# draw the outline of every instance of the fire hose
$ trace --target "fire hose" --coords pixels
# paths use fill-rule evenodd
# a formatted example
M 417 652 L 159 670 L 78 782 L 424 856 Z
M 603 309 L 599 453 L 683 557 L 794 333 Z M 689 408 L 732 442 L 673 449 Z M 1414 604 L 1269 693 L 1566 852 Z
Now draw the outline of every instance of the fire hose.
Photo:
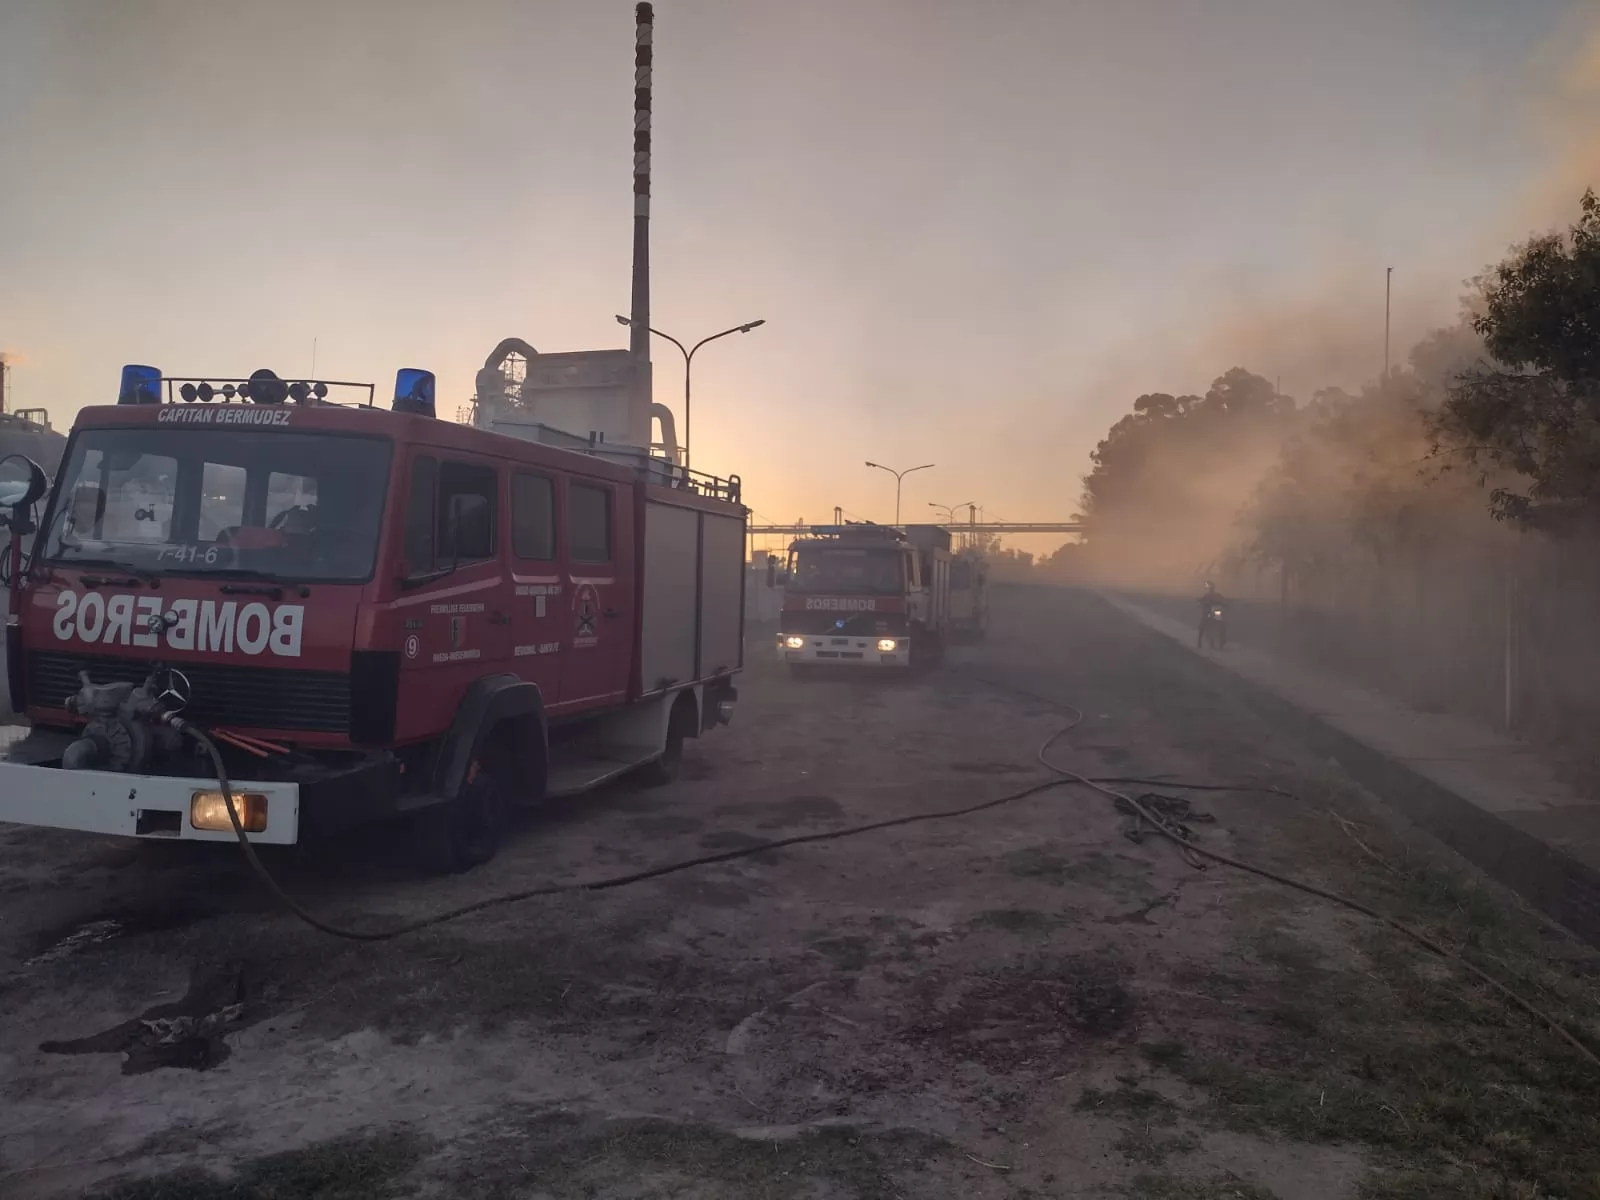
M 288 910 L 312 928 L 331 936 L 361 942 L 386 941 L 496 907 L 552 895 L 612 890 L 696 868 L 749 857 L 786 847 L 833 841 L 917 823 L 968 816 L 1064 786 L 1083 786 L 1107 797 L 1186 853 L 1220 863 L 1349 909 L 1395 931 L 1441 959 L 1454 964 L 1556 1034 L 1598 1070 L 1600 1057 L 1560 1022 L 1473 962 L 1412 926 L 1363 903 L 1316 885 L 1210 849 L 1189 837 L 1150 802 L 1159 796 L 1137 797 L 1110 787 L 1110 783 L 1139 784 L 1188 790 L 1262 790 L 1288 796 L 1280 789 L 1231 788 L 1224 785 L 1197 785 L 1126 777 L 1098 778 L 1085 776 L 1052 762 L 1048 752 L 1085 719 L 1082 712 L 1069 706 L 1072 718 L 1039 746 L 1036 760 L 1056 777 L 986 801 L 958 808 L 918 813 L 812 834 L 797 835 L 668 863 L 630 873 L 588 881 L 547 885 L 500 894 L 382 930 L 354 930 L 337 927 L 317 917 L 288 894 L 259 859 L 242 824 L 222 756 L 207 732 L 174 713 L 164 713 L 160 719 L 201 746 L 213 765 L 233 830 L 248 864 L 268 891 Z

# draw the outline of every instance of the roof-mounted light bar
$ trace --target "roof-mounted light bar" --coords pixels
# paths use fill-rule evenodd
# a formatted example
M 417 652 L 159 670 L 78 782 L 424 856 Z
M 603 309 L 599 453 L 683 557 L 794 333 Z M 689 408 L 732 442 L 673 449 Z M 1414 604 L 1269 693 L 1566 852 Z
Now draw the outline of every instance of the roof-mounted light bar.
M 253 402 L 259 404 L 282 404 L 291 402 L 298 405 L 336 403 L 328 399 L 331 388 L 352 388 L 365 390 L 364 406 L 373 406 L 375 389 L 373 384 L 348 381 L 316 380 L 285 381 L 269 369 L 259 369 L 246 378 L 200 378 L 164 377 L 157 367 L 131 364 L 123 368 L 117 404 L 157 404 L 162 402 L 162 386 L 165 385 L 167 403 Z
M 866 522 L 841 525 L 822 525 L 809 527 L 807 532 L 813 535 L 823 537 L 860 536 L 885 540 L 905 540 L 905 534 L 895 527 Z

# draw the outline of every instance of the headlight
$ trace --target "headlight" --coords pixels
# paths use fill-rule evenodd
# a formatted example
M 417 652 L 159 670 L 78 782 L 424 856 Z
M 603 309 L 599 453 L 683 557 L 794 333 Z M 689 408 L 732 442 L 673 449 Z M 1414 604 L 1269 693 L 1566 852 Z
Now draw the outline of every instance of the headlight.
M 896 640 L 892 639 L 880 639 L 877 644 L 878 651 L 882 653 L 890 653 L 895 651 L 898 647 Z
M 805 640 L 802 636 L 788 636 L 784 638 L 784 645 L 787 649 L 794 650 L 799 650 L 804 648 Z
M 193 794 L 191 804 L 191 824 L 194 829 L 212 831 L 233 831 L 224 794 L 220 791 L 198 791 Z M 267 829 L 267 795 L 250 792 L 233 792 L 233 798 L 241 825 L 247 833 L 261 833 Z

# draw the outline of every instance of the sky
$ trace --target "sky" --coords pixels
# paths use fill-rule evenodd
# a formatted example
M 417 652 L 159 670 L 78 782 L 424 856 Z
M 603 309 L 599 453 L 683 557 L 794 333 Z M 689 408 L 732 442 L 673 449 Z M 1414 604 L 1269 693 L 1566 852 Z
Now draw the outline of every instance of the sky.
M 708 347 L 695 359 L 694 464 L 744 477 L 747 502 L 767 519 L 893 518 L 894 480 L 862 464 L 937 465 L 905 479 L 905 517 L 970 500 L 1008 521 L 1069 519 L 1093 445 L 1143 391 L 1198 391 L 1234 364 L 1279 380 L 1292 396 L 1376 375 L 1382 364 L 1385 267 L 1393 267 L 1395 352 L 1454 315 L 1463 282 L 1519 239 L 1571 219 L 1584 184 L 1600 181 L 1600 0 L 965 0 L 657 0 L 654 85 L 653 324 L 685 341 L 758 317 L 767 325 Z M 112 401 L 121 363 L 149 362 L 174 375 L 244 375 L 262 366 L 319 377 L 389 382 L 401 365 L 434 369 L 446 413 L 471 397 L 473 372 L 500 338 L 518 335 L 544 351 L 620 348 L 630 286 L 633 4 L 619 0 L 2 0 L 0 15 L 0 344 L 11 363 L 10 404 L 47 407 L 61 429 L 81 405 Z M 656 348 L 655 398 L 678 408 L 683 378 L 674 350 Z

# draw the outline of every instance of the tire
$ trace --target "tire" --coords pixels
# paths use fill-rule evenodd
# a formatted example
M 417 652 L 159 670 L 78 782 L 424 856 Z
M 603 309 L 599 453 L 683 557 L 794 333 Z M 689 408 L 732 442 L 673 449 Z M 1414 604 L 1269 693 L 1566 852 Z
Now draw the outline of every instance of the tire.
M 418 813 L 415 831 L 419 856 L 425 868 L 436 874 L 456 874 L 487 863 L 496 855 L 508 825 L 512 803 L 513 778 L 509 760 L 511 743 L 495 734 L 478 760 L 476 772 L 455 798 Z
M 641 782 L 650 787 L 660 787 L 674 782 L 681 772 L 684 744 L 691 732 L 690 727 L 693 719 L 694 707 L 692 700 L 680 699 L 674 705 L 669 718 L 666 740 L 661 756 L 640 767 L 639 776 Z

